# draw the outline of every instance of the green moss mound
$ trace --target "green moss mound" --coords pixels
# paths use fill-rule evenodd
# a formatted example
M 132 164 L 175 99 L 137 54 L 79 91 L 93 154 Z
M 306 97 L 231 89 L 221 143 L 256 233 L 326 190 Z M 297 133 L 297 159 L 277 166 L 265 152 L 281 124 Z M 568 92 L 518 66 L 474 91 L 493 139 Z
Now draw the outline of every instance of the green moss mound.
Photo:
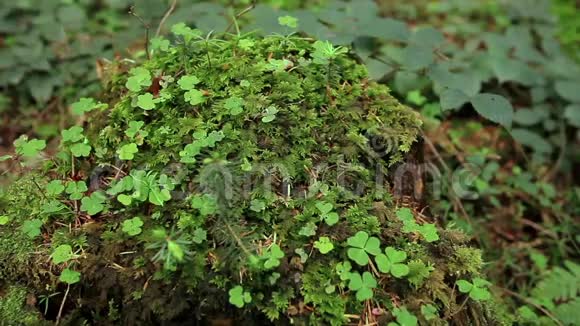
M 420 121 L 414 113 L 390 96 L 387 87 L 368 81 L 366 69 L 341 48 L 292 35 L 257 38 L 251 35 L 227 35 L 220 38 L 207 38 L 182 24 L 174 26 L 175 44 L 160 38 L 151 41 L 152 59 L 135 68 L 121 62 L 113 65 L 106 105 L 84 98 L 71 107 L 78 114 L 89 112 L 84 128 L 79 126 L 63 131 L 59 154 L 40 169 L 17 182 L 3 194 L 0 233 L 0 273 L 7 283 L 19 282 L 40 297 L 56 293 L 45 317 L 53 321 L 62 306 L 62 323 L 144 325 L 206 323 L 224 318 L 253 323 L 339 325 L 361 321 L 395 322 L 399 325 L 493 323 L 497 314 L 486 301 L 489 294 L 485 281 L 478 282 L 481 259 L 479 251 L 466 246 L 467 238 L 454 230 L 443 230 L 406 208 L 397 208 L 390 194 L 389 173 L 404 157 L 419 133 Z M 458 279 L 478 283 L 479 298 L 471 299 L 457 290 Z M 27 143 L 23 156 L 34 154 L 34 143 Z

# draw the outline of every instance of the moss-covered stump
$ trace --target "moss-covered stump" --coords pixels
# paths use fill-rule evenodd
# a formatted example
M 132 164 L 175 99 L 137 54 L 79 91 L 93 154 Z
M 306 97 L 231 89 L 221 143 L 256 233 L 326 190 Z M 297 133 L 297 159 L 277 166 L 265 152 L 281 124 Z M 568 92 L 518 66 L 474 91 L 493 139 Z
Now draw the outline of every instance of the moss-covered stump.
M 87 115 L 87 125 L 62 131 L 61 152 L 5 191 L 1 199 L 0 254 L 0 277 L 5 285 L 18 283 L 36 297 L 36 306 L 46 320 L 57 320 L 61 309 L 61 324 L 122 325 L 190 325 L 193 319 L 205 324 L 218 318 L 254 323 L 334 325 L 377 321 L 397 325 L 492 324 L 499 313 L 491 308 L 486 282 L 480 279 L 481 253 L 465 245 L 468 239 L 457 231 L 440 229 L 410 209 L 397 207 L 389 196 L 388 171 L 403 158 L 416 138 L 421 124 L 417 116 L 390 96 L 387 87 L 368 81 L 366 69 L 350 57 L 346 49 L 289 35 L 262 38 L 234 35 L 206 39 L 184 25 L 174 26 L 175 45 L 161 38 L 151 41 L 152 58 L 139 67 L 115 66 L 117 73 L 111 76 L 107 105 L 83 98 L 72 106 L 74 112 Z M 41 147 L 32 140 L 21 139 L 15 160 L 34 155 Z M 19 318 L 8 313 L 0 318 Z

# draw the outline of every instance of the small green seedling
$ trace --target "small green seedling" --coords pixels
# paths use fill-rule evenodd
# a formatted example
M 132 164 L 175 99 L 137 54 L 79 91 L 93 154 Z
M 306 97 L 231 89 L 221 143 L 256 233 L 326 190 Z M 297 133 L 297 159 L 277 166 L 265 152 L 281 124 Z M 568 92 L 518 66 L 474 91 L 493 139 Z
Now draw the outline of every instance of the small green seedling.
M 337 223 L 339 219 L 339 215 L 335 212 L 333 212 L 334 207 L 331 203 L 325 202 L 317 202 L 315 205 L 318 210 L 319 210 L 321 217 L 325 222 L 327 225 L 331 226 Z
M 117 150 L 117 154 L 119 155 L 119 159 L 124 160 L 132 160 L 134 159 L 134 155 L 138 152 L 138 148 L 136 143 L 130 143 L 124 145 Z
M 484 301 L 490 299 L 491 295 L 487 288 L 491 283 L 484 279 L 478 278 L 474 278 L 471 282 L 464 280 L 460 280 L 456 281 L 460 292 L 468 294 L 470 298 L 476 301 Z
M 142 227 L 144 223 L 140 217 L 134 217 L 132 218 L 124 221 L 122 227 L 122 231 L 126 233 L 130 236 L 135 236 L 141 233 L 142 231 Z
M 72 284 L 79 283 L 81 274 L 79 272 L 66 268 L 61 273 L 59 280 L 64 283 L 71 285 Z
M 319 240 L 314 242 L 314 247 L 318 249 L 322 254 L 326 254 L 333 250 L 334 246 L 333 244 L 328 237 L 320 237 Z
M 230 290 L 228 293 L 229 293 L 229 302 L 235 306 L 239 308 L 241 308 L 245 306 L 243 305 L 250 303 L 252 300 L 251 294 L 243 289 L 243 287 L 238 285 Z
M 283 252 L 278 244 L 273 244 L 273 245 L 269 247 L 262 257 L 266 259 L 264 263 L 264 268 L 267 269 L 271 269 L 279 266 L 280 264 L 280 259 L 284 257 L 284 252 Z

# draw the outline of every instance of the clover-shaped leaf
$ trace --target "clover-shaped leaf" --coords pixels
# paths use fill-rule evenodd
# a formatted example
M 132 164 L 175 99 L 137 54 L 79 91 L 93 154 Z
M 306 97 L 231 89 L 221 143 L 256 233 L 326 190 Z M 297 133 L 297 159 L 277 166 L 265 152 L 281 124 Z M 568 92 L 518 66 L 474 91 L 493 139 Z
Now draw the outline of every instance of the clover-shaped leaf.
M 205 100 L 205 96 L 203 92 L 196 89 L 192 89 L 184 93 L 184 98 L 189 104 L 194 105 L 200 104 L 204 102 Z
M 414 216 L 412 212 L 409 208 L 405 207 L 401 208 L 400 208 L 396 211 L 396 215 L 401 221 L 405 222 L 409 222 L 413 221 L 414 223 Z
M 82 198 L 83 197 L 83 193 L 87 191 L 88 189 L 85 182 L 83 181 L 71 181 L 67 183 L 67 188 L 66 186 L 65 192 L 70 195 L 69 199 L 74 200 L 78 200 Z
M 325 202 L 317 202 L 315 205 L 318 210 L 320 211 L 321 217 L 325 222 L 327 225 L 331 226 L 337 223 L 339 219 L 339 217 L 337 213 L 332 211 L 334 207 L 331 203 Z
M 0 215 L 0 225 L 5 225 L 9 223 L 11 219 L 10 218 L 8 215 Z
M 206 230 L 200 228 L 196 228 L 193 232 L 193 234 L 192 241 L 198 244 L 200 244 L 204 241 L 207 240 L 207 231 L 204 231 Z
M 280 265 L 280 259 L 284 257 L 284 253 L 281 249 L 278 244 L 273 244 L 263 256 L 267 259 L 264 263 L 264 267 L 265 269 L 269 269 L 274 268 Z
M 331 251 L 334 247 L 333 243 L 332 243 L 328 237 L 320 237 L 319 240 L 314 242 L 314 247 L 318 249 L 322 254 L 326 254 Z
M 70 147 L 71 152 L 74 157 L 88 157 L 90 154 L 92 148 L 90 145 L 83 143 L 76 143 Z
M 491 295 L 487 288 L 491 283 L 486 280 L 479 278 L 474 278 L 471 282 L 464 280 L 460 280 L 456 281 L 460 292 L 468 294 L 470 298 L 476 301 L 482 301 L 490 299 Z
M 427 242 L 434 242 L 438 240 L 439 240 L 438 232 L 434 224 L 430 223 L 425 223 L 419 227 L 418 231 L 423 237 Z
M 52 252 L 51 257 L 53 264 L 67 263 L 65 262 L 67 262 L 75 257 L 71 246 L 67 244 L 63 244 L 54 249 L 53 254 Z
M 265 202 L 262 200 L 257 199 L 253 199 L 250 203 L 250 210 L 254 211 L 255 212 L 261 212 L 265 210 L 266 206 Z
M 268 123 L 272 121 L 276 118 L 276 114 L 278 113 L 278 109 L 274 106 L 269 106 L 266 110 L 261 120 L 265 123 Z
M 142 231 L 143 222 L 141 218 L 139 217 L 134 217 L 131 219 L 125 220 L 122 225 L 122 231 L 126 233 L 130 236 L 134 236 L 140 234 Z
M 133 199 L 131 196 L 124 194 L 120 194 L 117 196 L 117 200 L 124 205 L 127 206 L 131 205 Z
M 29 158 L 37 156 L 46 146 L 46 142 L 44 140 L 32 139 L 28 139 L 27 135 L 23 135 L 16 139 L 13 143 L 16 153 L 24 157 L 29 157 Z
M 89 112 L 95 109 L 105 108 L 109 105 L 98 102 L 97 102 L 92 98 L 80 98 L 79 100 L 71 105 L 71 107 L 73 114 L 80 115 L 85 114 L 83 113 Z
M 224 108 L 228 110 L 231 115 L 237 115 L 243 112 L 244 99 L 243 101 L 243 99 L 236 96 L 233 96 L 225 100 L 224 107 Z
M 279 17 L 278 18 L 278 23 L 282 26 L 286 26 L 292 28 L 297 28 L 298 24 L 298 19 L 294 17 L 287 15 Z
M 246 304 L 251 302 L 252 300 L 251 294 L 243 289 L 243 287 L 239 285 L 229 290 L 229 302 L 239 308 L 241 308 Z
M 336 266 L 335 268 L 337 273 L 342 281 L 345 281 L 349 279 L 351 274 L 352 264 L 348 261 L 344 261 L 346 262 L 339 262 Z
M 421 312 L 424 318 L 428 321 L 437 317 L 438 315 L 437 316 L 438 311 L 436 307 L 431 304 L 421 305 Z
M 161 37 L 155 37 L 150 40 L 150 46 L 152 51 L 159 50 L 164 51 L 168 51 L 170 46 L 170 41 Z
M 119 156 L 119 159 L 124 160 L 130 160 L 134 159 L 134 155 L 138 152 L 137 144 L 133 143 L 129 143 L 129 144 L 124 145 L 116 151 Z
M 356 291 L 356 298 L 358 301 L 362 301 L 370 299 L 373 297 L 373 289 L 377 287 L 377 282 L 372 275 L 368 272 L 364 272 L 361 277 L 360 273 L 353 272 L 355 273 L 350 273 L 349 277 L 350 281 L 348 286 L 351 291 Z
M 202 195 L 197 195 L 192 198 L 191 202 L 191 206 L 199 210 L 200 214 L 204 216 L 210 215 L 216 213 L 218 208 L 217 205 L 217 200 L 212 196 L 208 194 Z
M 387 247 L 385 250 L 385 255 L 381 254 L 377 255 L 375 259 L 378 269 L 383 273 L 389 273 L 398 278 L 407 275 L 409 272 L 409 267 L 405 264 L 401 264 L 405 260 L 407 256 L 405 252 L 397 250 L 392 247 Z
M 135 67 L 130 70 L 130 76 L 127 80 L 125 86 L 132 92 L 136 93 L 140 91 L 144 87 L 149 87 L 152 82 L 151 74 L 146 68 L 140 67 Z
M 317 228 L 318 228 L 315 223 L 311 222 L 308 222 L 306 225 L 302 226 L 300 230 L 299 231 L 299 235 L 305 236 L 308 237 L 315 235 L 316 233 Z
M 200 81 L 196 76 L 190 75 L 184 75 L 179 79 L 178 84 L 182 90 L 189 90 L 194 89 L 195 85 L 197 85 Z
M 402 308 L 394 308 L 393 310 L 393 314 L 396 318 L 397 323 L 392 322 L 387 325 L 390 326 L 416 326 L 418 322 L 417 318 L 412 314 L 404 307 L 400 307 Z
M 24 222 L 21 228 L 21 231 L 27 235 L 28 237 L 33 238 L 39 235 L 40 235 L 41 231 L 40 230 L 43 224 L 42 220 L 36 219 L 32 219 L 34 220 L 28 220 Z
M 69 284 L 74 284 L 79 282 L 81 274 L 79 272 L 66 268 L 61 273 L 59 280 L 64 283 Z
M 130 138 L 134 138 L 144 125 L 145 123 L 142 121 L 130 121 L 129 123 L 129 127 L 126 131 L 125 129 L 125 134 Z
M 83 130 L 83 128 L 79 126 L 74 126 L 68 129 L 62 130 L 61 134 L 63 143 L 64 142 L 70 142 L 72 143 L 77 142 L 84 139 Z
M 380 245 L 380 240 L 375 237 L 369 237 L 368 233 L 364 231 L 359 231 L 353 236 L 348 238 L 347 243 L 350 247 L 347 252 L 348 257 L 359 265 L 364 266 L 368 264 L 369 258 L 368 254 L 377 255 L 381 254 Z
M 45 188 L 46 192 L 47 195 L 51 196 L 55 196 L 60 194 L 65 190 L 65 186 L 63 184 L 61 180 L 53 180 L 47 184 Z
M 146 94 L 138 95 L 137 98 L 137 106 L 145 110 L 151 110 L 155 108 L 155 100 L 152 94 L 150 93 L 144 93 Z
M 81 210 L 87 212 L 88 215 L 94 215 L 100 212 L 105 209 L 104 203 L 106 199 L 105 195 L 101 192 L 98 191 L 93 193 L 88 197 L 83 197 L 81 201 Z
M 191 28 L 184 23 L 183 22 L 174 25 L 171 27 L 171 31 L 174 35 L 183 37 L 186 43 L 189 43 L 192 39 L 197 38 L 201 36 L 201 32 L 199 30 Z

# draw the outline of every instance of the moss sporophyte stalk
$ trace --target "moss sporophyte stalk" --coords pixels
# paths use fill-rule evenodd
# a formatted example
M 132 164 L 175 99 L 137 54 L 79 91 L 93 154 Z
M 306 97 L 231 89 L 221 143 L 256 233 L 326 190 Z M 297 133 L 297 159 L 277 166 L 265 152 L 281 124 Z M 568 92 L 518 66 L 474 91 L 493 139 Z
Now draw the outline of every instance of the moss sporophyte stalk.
M 133 67 L 119 61 L 101 100 L 82 98 L 71 107 L 75 113 L 84 115 L 87 123 L 62 131 L 59 152 L 11 186 L 1 197 L 0 254 L 0 278 L 60 304 L 66 289 L 61 324 L 76 325 L 100 319 L 111 323 L 151 325 L 193 317 L 208 321 L 224 314 L 250 323 L 341 325 L 363 320 L 400 325 L 499 322 L 501 316 L 480 272 L 480 252 L 467 246 L 468 238 L 458 231 L 442 228 L 417 217 L 411 209 L 398 207 L 391 198 L 388 174 L 403 160 L 419 133 L 421 123 L 416 114 L 393 98 L 387 87 L 368 80 L 367 70 L 350 55 L 347 48 L 303 38 L 296 34 L 259 37 L 252 34 L 209 37 L 181 23 L 172 28 L 174 42 L 159 38 L 151 40 L 151 59 Z M 21 164 L 31 157 L 39 157 L 46 144 L 42 141 L 22 138 L 13 159 Z M 395 144 L 378 153 L 370 141 L 376 136 Z M 15 303 L 2 298 L 0 312 L 1 319 L 20 317 L 5 313 L 4 305 Z M 46 316 L 38 312 L 28 325 L 40 325 Z

